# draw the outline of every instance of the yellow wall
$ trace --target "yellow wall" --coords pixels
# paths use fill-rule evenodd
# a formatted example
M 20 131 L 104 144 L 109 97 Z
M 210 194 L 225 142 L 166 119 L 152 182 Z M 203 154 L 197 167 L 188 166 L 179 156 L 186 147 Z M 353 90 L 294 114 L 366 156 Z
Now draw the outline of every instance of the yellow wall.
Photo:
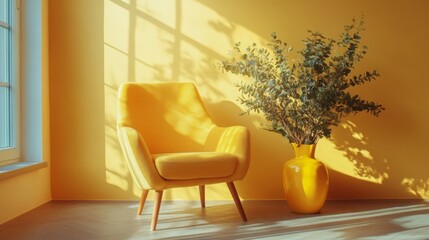
M 77 0 L 50 1 L 50 56 L 52 191 L 54 199 L 129 199 L 138 196 L 120 152 L 115 130 L 116 92 L 119 84 L 128 81 L 150 82 L 193 81 L 198 87 L 210 113 L 219 125 L 239 124 L 250 128 L 252 135 L 252 161 L 247 177 L 236 185 L 243 199 L 283 199 L 281 172 L 284 161 L 292 157 L 294 153 L 288 143 L 279 136 L 260 129 L 260 115 L 239 116 L 241 106 L 236 103 L 237 91 L 233 85 L 236 76 L 223 74 L 216 70 L 215 63 L 224 58 L 235 42 L 240 41 L 245 44 L 266 42 L 273 31 L 295 48 L 300 48 L 309 28 L 333 37 L 338 36 L 345 24 L 349 24 L 353 16 L 360 17 L 364 12 L 367 30 L 364 34 L 364 41 L 369 47 L 369 52 L 361 64 L 360 69 L 377 69 L 383 77 L 358 90 L 364 97 L 381 103 L 388 109 L 377 119 L 363 113 L 348 118 L 345 124 L 335 129 L 332 140 L 321 140 L 315 156 L 330 166 L 331 186 L 328 197 L 332 199 L 403 198 L 429 198 L 429 165 L 425 152 L 429 130 L 428 102 L 425 98 L 429 83 L 426 72 L 429 30 L 423 23 L 429 22 L 429 2 L 423 0 L 401 1 L 351 1 L 335 0 L 323 1 L 189 0 L 101 0 L 97 1 Z M 178 199 L 197 199 L 197 188 L 167 190 L 166 197 Z M 208 199 L 230 199 L 226 186 L 216 185 L 207 189 Z
M 21 56 L 22 60 L 21 77 L 25 81 L 38 81 L 41 77 L 42 103 L 36 103 L 37 107 L 40 104 L 42 109 L 41 120 L 34 118 L 28 119 L 37 124 L 29 123 L 24 120 L 20 121 L 23 125 L 32 126 L 37 126 L 42 125 L 41 135 L 32 133 L 23 133 L 23 136 L 27 136 L 31 141 L 26 141 L 29 139 L 22 139 L 23 144 L 33 145 L 23 147 L 22 157 L 29 161 L 38 161 L 40 158 L 47 162 L 49 167 L 50 158 L 49 139 L 49 104 L 48 59 L 48 5 L 47 0 L 23 0 L 21 10 L 22 17 L 21 26 L 22 31 L 21 38 L 22 51 Z M 51 200 L 50 167 L 40 169 L 0 180 L 0 224 Z M 33 26 L 28 23 L 41 16 L 41 26 Z M 34 105 L 27 107 L 22 114 L 26 116 L 35 116 L 26 112 L 34 111 Z M 32 63 L 27 59 L 36 59 L 42 59 L 41 65 Z M 42 144 L 35 144 L 31 142 L 34 139 L 41 140 Z M 36 43 L 41 43 L 41 56 L 38 55 L 39 49 Z M 26 83 L 32 86 L 36 85 L 39 87 L 38 83 Z M 35 72 L 40 73 L 40 76 L 34 76 Z M 28 100 L 31 96 L 22 96 Z M 34 12 L 41 8 L 41 13 Z M 34 39 L 35 35 L 42 39 Z M 33 32 L 42 29 L 42 33 L 38 32 Z M 36 149 L 39 145 L 43 149 Z M 37 66 L 41 66 L 42 69 L 37 69 Z M 40 93 L 36 93 L 37 99 Z

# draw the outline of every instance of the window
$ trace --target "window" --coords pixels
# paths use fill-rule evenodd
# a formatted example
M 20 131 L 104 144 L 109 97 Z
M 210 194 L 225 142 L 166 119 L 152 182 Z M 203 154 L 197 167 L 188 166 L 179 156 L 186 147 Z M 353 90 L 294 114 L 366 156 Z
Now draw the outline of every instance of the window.
M 15 4 L 15 0 L 0 0 L 0 166 L 10 163 L 17 162 L 19 158 L 19 108 L 18 110 L 19 104 L 19 86 L 17 66 L 18 60 L 18 30 L 17 26 L 18 12 Z

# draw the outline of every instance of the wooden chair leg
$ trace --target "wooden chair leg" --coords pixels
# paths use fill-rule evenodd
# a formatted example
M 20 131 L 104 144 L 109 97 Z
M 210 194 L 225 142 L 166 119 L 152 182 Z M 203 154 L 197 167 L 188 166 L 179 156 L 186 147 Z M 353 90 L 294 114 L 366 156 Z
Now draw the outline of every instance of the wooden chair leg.
M 155 195 L 155 199 L 153 211 L 151 227 L 151 231 L 155 231 L 156 229 L 158 218 L 160 208 L 162 199 L 163 192 L 162 190 L 160 191 L 156 191 Z
M 204 208 L 205 208 L 205 185 L 200 185 L 199 188 L 200 197 L 201 207 Z
M 141 196 L 138 209 L 137 210 L 137 215 L 141 215 L 142 213 L 142 211 L 144 207 L 145 201 L 146 201 L 149 190 L 143 190 Z
M 246 216 L 240 200 L 236 190 L 235 186 L 233 182 L 227 182 L 228 187 L 237 208 L 243 221 L 247 221 L 247 217 Z

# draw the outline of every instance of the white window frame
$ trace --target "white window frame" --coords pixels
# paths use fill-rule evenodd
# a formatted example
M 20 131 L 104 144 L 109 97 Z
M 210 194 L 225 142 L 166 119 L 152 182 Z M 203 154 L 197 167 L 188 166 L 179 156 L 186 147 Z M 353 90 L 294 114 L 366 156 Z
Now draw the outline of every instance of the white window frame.
M 0 166 L 2 166 L 14 163 L 20 162 L 21 154 L 21 123 L 20 114 L 21 110 L 20 99 L 20 58 L 19 60 L 20 52 L 20 0 L 10 0 L 10 22 L 8 27 L 11 32 L 10 60 L 9 75 L 10 79 L 8 84 L 3 83 L 1 87 L 6 87 L 10 89 L 10 107 L 11 111 L 10 126 L 11 146 L 7 148 L 0 148 Z

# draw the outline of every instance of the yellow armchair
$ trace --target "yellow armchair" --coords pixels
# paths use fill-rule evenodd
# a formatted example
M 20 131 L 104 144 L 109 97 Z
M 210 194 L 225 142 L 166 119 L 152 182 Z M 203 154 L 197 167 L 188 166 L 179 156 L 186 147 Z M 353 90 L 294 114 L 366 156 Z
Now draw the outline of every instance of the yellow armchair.
M 243 221 L 248 221 L 235 188 L 233 181 L 244 179 L 249 165 L 249 131 L 243 126 L 219 127 L 212 122 L 193 83 L 125 83 L 120 86 L 118 93 L 119 108 L 118 113 L 118 137 L 131 174 L 135 183 L 142 191 L 139 207 L 136 213 L 141 214 L 149 190 L 155 190 L 155 200 L 151 228 L 153 232 L 156 228 L 163 190 L 170 188 L 194 186 L 199 186 L 201 206 L 205 208 L 205 185 L 226 182 Z

